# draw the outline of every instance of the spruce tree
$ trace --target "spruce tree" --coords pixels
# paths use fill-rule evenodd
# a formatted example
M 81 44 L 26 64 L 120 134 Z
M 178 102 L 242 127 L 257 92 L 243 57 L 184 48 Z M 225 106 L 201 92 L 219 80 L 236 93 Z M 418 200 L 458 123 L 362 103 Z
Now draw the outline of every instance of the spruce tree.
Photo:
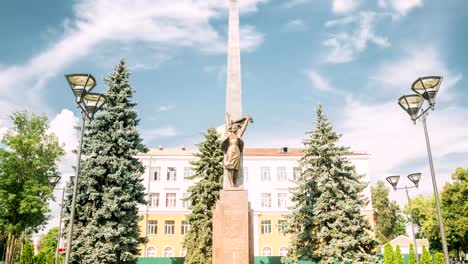
M 432 264 L 432 258 L 429 252 L 423 244 L 422 249 L 421 262 L 419 263 L 424 264 Z
M 190 195 L 185 200 L 190 202 L 190 207 L 191 213 L 186 216 L 190 227 L 184 239 L 184 246 L 187 250 L 184 263 L 187 264 L 200 264 L 211 263 L 212 259 L 212 212 L 219 197 L 220 191 L 222 189 L 223 169 L 222 161 L 224 156 L 222 151 L 220 138 L 215 129 L 208 129 L 208 133 L 204 134 L 205 140 L 197 145 L 199 151 L 194 155 L 199 159 L 191 163 L 194 173 L 189 179 L 194 180 L 195 184 L 189 187 L 187 191 Z
M 403 256 L 401 252 L 400 246 L 398 245 L 397 244 L 394 254 L 394 264 L 404 264 L 404 261 Z
M 21 255 L 20 259 L 19 264 L 29 264 L 33 263 L 34 259 L 34 255 L 32 242 L 31 241 L 27 241 L 25 244 L 23 249 Z
M 439 252 L 435 254 L 434 257 L 434 263 L 432 264 L 444 264 L 445 262 L 444 256 L 443 253 Z
M 410 244 L 409 251 L 409 257 L 408 264 L 417 264 L 417 257 L 415 252 L 414 245 L 412 244 Z
M 80 179 L 79 180 L 74 232 L 71 257 L 73 263 L 98 263 L 119 264 L 136 263 L 139 252 L 138 246 L 141 242 L 139 225 L 138 204 L 145 204 L 144 189 L 141 176 L 144 172 L 144 168 L 140 161 L 133 156 L 137 154 L 148 150 L 143 146 L 137 127 L 139 122 L 135 108 L 136 103 L 132 101 L 134 90 L 129 81 L 129 73 L 122 59 L 111 74 L 104 80 L 108 87 L 106 104 L 87 127 L 83 143 Z
M 388 243 L 384 245 L 384 264 L 394 264 L 394 255 L 395 255 L 393 251 L 393 247 Z
M 337 260 L 341 263 L 374 263 L 378 262 L 377 258 L 371 254 L 377 242 L 369 235 L 370 225 L 360 212 L 368 202 L 362 194 L 367 185 L 363 180 L 363 176 L 356 173 L 355 168 L 347 158 L 352 154 L 348 148 L 338 145 L 339 135 L 333 131 L 331 124 L 327 119 L 322 111 L 322 107 L 318 105 L 316 113 L 316 126 L 314 130 L 307 133 L 308 137 L 304 141 L 303 156 L 300 161 L 301 166 L 305 169 L 299 178 L 296 186 L 292 191 L 292 213 L 288 216 L 288 231 L 292 236 L 287 256 L 283 261 L 289 263 L 294 263 L 300 260 L 314 260 L 324 264 L 333 263 Z

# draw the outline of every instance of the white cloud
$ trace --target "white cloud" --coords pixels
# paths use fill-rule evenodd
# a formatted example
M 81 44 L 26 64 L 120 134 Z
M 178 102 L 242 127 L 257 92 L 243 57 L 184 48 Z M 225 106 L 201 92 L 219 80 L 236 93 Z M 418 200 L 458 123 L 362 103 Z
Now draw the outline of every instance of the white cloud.
M 79 59 L 91 53 L 98 45 L 108 42 L 124 42 L 137 41 L 155 43 L 159 45 L 174 47 L 189 47 L 208 52 L 225 52 L 226 40 L 211 24 L 213 20 L 227 17 L 227 9 L 228 2 L 223 0 L 185 1 L 155 0 L 128 1 L 122 0 L 113 1 L 109 0 L 78 0 L 74 7 L 74 19 L 66 19 L 63 35 L 54 40 L 54 44 L 22 64 L 10 66 L 3 66 L 0 70 L 0 104 L 12 110 L 22 109 L 24 105 L 31 109 L 40 109 L 44 112 L 44 103 L 38 95 L 50 78 L 61 73 L 64 68 Z M 253 26 L 241 28 L 242 48 L 249 51 L 260 45 L 263 40 L 263 35 L 255 31 Z M 241 12 L 252 12 L 256 10 L 258 4 L 266 2 L 266 0 L 245 0 L 240 3 Z M 135 68 L 157 67 L 157 65 L 150 65 L 140 62 Z M 0 119 L 6 120 L 8 112 L 2 111 Z
M 333 89 L 328 80 L 326 79 L 321 75 L 317 72 L 313 70 L 310 70 L 306 72 L 306 74 L 307 76 L 312 83 L 313 87 L 319 90 L 324 91 L 329 91 L 333 90 Z
M 290 0 L 285 3 L 284 4 L 283 6 L 287 8 L 291 8 L 301 5 L 305 4 L 311 1 L 309 0 Z
M 286 31 L 302 31 L 306 29 L 306 26 L 303 20 L 301 19 L 291 19 L 293 20 L 289 20 L 286 24 L 283 25 L 283 30 Z
M 361 1 L 359 0 L 333 0 L 332 3 L 332 9 L 334 13 L 348 13 L 354 10 L 360 5 Z
M 385 8 L 391 8 L 395 11 L 400 15 L 406 15 L 411 9 L 422 6 L 423 4 L 423 0 L 379 0 L 379 6 Z
M 373 181 L 380 180 L 385 180 L 385 177 L 394 174 L 401 174 L 403 179 L 407 174 L 419 171 L 423 172 L 423 179 L 418 193 L 430 194 L 432 190 L 428 165 L 426 148 L 422 124 L 414 125 L 407 114 L 398 106 L 396 98 L 391 101 L 380 103 L 367 104 L 354 99 L 348 100 L 344 108 L 343 117 L 338 129 L 343 135 L 342 142 L 354 149 L 366 150 L 371 154 L 370 167 L 370 175 Z M 461 158 L 451 162 L 444 158 L 455 153 L 468 153 L 468 123 L 464 121 L 468 112 L 467 108 L 453 107 L 443 109 L 437 108 L 431 113 L 427 120 L 439 187 L 443 185 L 449 178 L 451 172 L 458 166 L 464 165 L 457 162 L 465 161 Z
M 376 21 L 381 14 L 378 14 L 374 12 L 360 12 L 359 15 L 345 17 L 337 20 L 333 20 L 326 22 L 325 26 L 331 28 L 339 27 L 340 28 L 339 32 L 334 34 L 323 42 L 326 47 L 330 48 L 328 55 L 327 53 L 326 61 L 330 63 L 344 63 L 352 61 L 357 53 L 364 51 L 367 47 L 369 42 L 381 47 L 389 47 L 390 43 L 386 37 L 378 35 L 375 31 L 375 27 Z M 349 26 L 353 26 L 352 30 L 345 30 Z
M 141 136 L 146 142 L 150 142 L 160 138 L 163 137 L 171 137 L 175 136 L 179 134 L 175 128 L 171 126 L 167 126 L 163 127 L 150 129 L 146 129 L 142 130 Z
M 390 92 L 397 91 L 402 95 L 408 93 L 412 93 L 410 89 L 411 84 L 419 77 L 436 75 L 445 76 L 437 100 L 443 102 L 453 99 L 454 95 L 451 88 L 462 79 L 462 74 L 451 71 L 441 57 L 440 53 L 435 48 L 429 47 L 419 47 L 407 51 L 402 58 L 382 64 L 371 78 L 371 80 L 375 82 L 375 86 Z
M 169 105 L 164 105 L 159 107 L 158 110 L 158 112 L 165 112 L 175 109 L 175 105 L 171 104 L 167 104 Z

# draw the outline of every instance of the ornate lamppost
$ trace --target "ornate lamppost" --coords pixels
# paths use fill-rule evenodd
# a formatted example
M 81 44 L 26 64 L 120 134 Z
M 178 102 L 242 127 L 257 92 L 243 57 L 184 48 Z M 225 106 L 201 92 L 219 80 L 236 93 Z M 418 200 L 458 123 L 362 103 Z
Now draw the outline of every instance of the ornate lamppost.
M 397 186 L 400 176 L 398 175 L 390 176 L 386 178 L 387 182 L 391 184 L 394 190 L 395 191 L 401 189 L 405 189 L 407 197 L 408 204 L 410 211 L 410 218 L 412 233 L 412 237 L 415 249 L 416 256 L 417 262 L 418 264 L 420 263 L 417 246 L 417 241 L 415 236 L 414 225 L 414 217 L 412 209 L 411 202 L 408 190 L 410 188 L 418 188 L 418 185 L 421 177 L 421 173 L 414 173 L 407 176 L 407 177 L 413 182 L 414 186 L 407 186 L 398 188 Z
M 80 110 L 82 117 L 82 121 L 80 139 L 77 154 L 76 176 L 74 177 L 73 186 L 72 204 L 70 210 L 69 231 L 68 229 L 65 264 L 69 264 L 70 259 L 73 231 L 77 194 L 77 188 L 79 181 L 81 153 L 86 121 L 91 121 L 98 110 L 100 110 L 106 101 L 105 95 L 98 93 L 91 93 L 91 90 L 96 86 L 96 79 L 90 74 L 67 74 L 65 77 L 71 89 L 75 96 L 77 105 Z
M 443 77 L 439 76 L 428 76 L 424 77 L 421 77 L 414 81 L 411 87 L 411 89 L 417 94 L 405 95 L 399 98 L 398 103 L 410 116 L 414 123 L 421 117 L 424 129 L 429 162 L 431 174 L 434 195 L 437 209 L 439 225 L 443 251 L 446 264 L 450 264 L 448 251 L 444 227 L 442 215 L 440 206 L 439 195 L 436 180 L 430 144 L 426 121 L 427 113 L 430 109 L 434 110 L 435 99 L 441 84 Z M 422 109 L 425 99 L 429 105 L 426 109 Z

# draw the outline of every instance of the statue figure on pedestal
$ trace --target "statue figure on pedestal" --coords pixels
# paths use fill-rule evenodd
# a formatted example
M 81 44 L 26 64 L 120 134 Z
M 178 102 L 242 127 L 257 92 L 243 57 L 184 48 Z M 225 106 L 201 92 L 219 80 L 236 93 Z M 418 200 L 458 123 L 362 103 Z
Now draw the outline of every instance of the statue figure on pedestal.
M 225 153 L 224 166 L 227 171 L 227 176 L 231 187 L 236 187 L 237 180 L 241 164 L 241 160 L 244 143 L 242 138 L 249 121 L 253 123 L 253 119 L 249 116 L 240 119 L 235 121 L 231 121 L 229 113 L 226 113 L 225 132 L 225 137 L 222 143 L 221 147 L 224 153 Z

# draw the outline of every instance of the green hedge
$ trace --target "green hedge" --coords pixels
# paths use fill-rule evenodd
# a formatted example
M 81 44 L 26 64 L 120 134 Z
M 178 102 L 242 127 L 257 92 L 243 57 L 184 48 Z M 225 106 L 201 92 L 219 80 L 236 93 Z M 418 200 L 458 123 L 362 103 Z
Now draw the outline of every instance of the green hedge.
M 138 264 L 183 264 L 184 260 L 184 258 L 178 257 L 169 258 L 161 257 L 142 257 L 138 259 Z M 277 256 L 267 257 L 256 257 L 258 256 L 254 257 L 254 264 L 281 264 L 281 257 Z M 315 262 L 306 261 L 302 261 L 298 263 L 301 264 L 319 264 Z

